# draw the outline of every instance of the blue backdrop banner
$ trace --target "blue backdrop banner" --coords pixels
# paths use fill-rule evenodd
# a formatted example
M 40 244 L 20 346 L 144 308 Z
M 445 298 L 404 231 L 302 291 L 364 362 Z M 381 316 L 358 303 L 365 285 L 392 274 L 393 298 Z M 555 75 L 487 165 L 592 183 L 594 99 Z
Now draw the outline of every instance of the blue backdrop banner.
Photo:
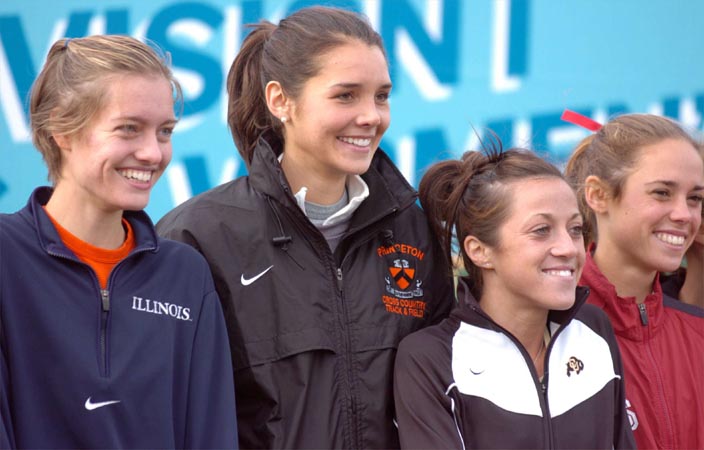
M 559 121 L 565 107 L 602 121 L 620 112 L 650 112 L 675 118 L 693 130 L 701 129 L 704 106 L 704 84 L 702 55 L 704 2 L 685 0 L 386 0 L 342 1 L 223 0 L 197 1 L 153 0 L 106 0 L 95 2 L 83 0 L 27 0 L 0 2 L 0 213 L 19 210 L 35 186 L 47 183 L 46 170 L 38 152 L 32 146 L 27 113 L 27 94 L 52 42 L 60 38 L 105 33 L 127 34 L 152 40 L 171 53 L 174 69 L 186 95 L 185 111 L 173 137 L 174 160 L 154 190 L 148 211 L 155 220 L 189 197 L 245 173 L 226 125 L 227 98 L 224 85 L 228 69 L 248 29 L 244 25 L 264 19 L 275 21 L 304 6 L 322 4 L 345 7 L 366 14 L 385 40 L 394 87 L 391 98 L 392 124 L 381 144 L 414 186 L 429 163 L 478 147 L 478 138 L 492 128 L 507 146 L 530 146 L 560 164 L 587 131 Z

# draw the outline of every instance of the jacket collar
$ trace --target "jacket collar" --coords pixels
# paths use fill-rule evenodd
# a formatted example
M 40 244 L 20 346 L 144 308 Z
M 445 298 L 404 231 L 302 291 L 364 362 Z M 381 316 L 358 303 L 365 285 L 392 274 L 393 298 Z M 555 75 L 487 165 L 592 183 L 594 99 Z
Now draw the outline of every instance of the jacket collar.
M 44 210 L 43 206 L 47 204 L 53 192 L 53 187 L 38 187 L 33 191 L 27 204 L 20 214 L 24 215 L 35 227 L 40 245 L 48 253 L 75 259 L 75 255 L 65 246 L 49 217 Z M 142 211 L 124 211 L 123 217 L 128 220 L 133 229 L 135 240 L 135 249 L 131 252 L 140 251 L 158 251 L 158 238 L 153 225 L 147 214 Z
M 407 207 L 415 201 L 417 194 L 389 158 L 381 149 L 377 149 L 373 158 L 369 170 L 361 176 L 369 188 L 369 196 L 359 207 L 352 219 L 349 232 L 352 232 L 391 213 Z M 252 185 L 256 190 L 274 199 L 285 206 L 300 210 L 277 158 L 277 153 L 264 137 L 260 137 L 254 151 L 249 171 L 249 178 Z
M 457 295 L 459 306 L 453 310 L 452 315 L 462 321 L 498 331 L 507 332 L 482 310 L 477 300 L 470 291 L 471 280 L 467 277 L 463 277 L 458 280 Z M 548 321 L 558 325 L 557 331 L 554 332 L 553 335 L 570 323 L 589 296 L 590 290 L 588 287 L 578 286 L 575 291 L 576 299 L 572 307 L 563 311 L 551 310 L 548 315 Z M 551 330 L 555 330 L 555 327 L 551 326 Z
M 595 246 L 591 246 L 587 253 L 586 263 L 581 278 L 581 284 L 589 286 L 591 290 L 588 302 L 597 306 L 604 310 L 609 317 L 616 334 L 631 340 L 644 340 L 646 328 L 641 311 L 634 297 L 618 297 L 615 286 L 605 277 L 593 260 L 592 253 Z M 645 298 L 644 305 L 647 322 L 651 335 L 659 331 L 663 323 L 664 308 L 662 291 L 658 275 L 653 284 L 652 293 Z

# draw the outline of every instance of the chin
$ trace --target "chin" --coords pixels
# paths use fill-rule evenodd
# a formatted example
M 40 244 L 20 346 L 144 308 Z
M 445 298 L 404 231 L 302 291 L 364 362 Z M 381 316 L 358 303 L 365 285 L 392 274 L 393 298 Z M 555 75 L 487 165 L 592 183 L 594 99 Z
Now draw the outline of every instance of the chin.
M 671 255 L 663 255 L 659 258 L 653 261 L 653 267 L 655 271 L 662 272 L 674 272 L 680 267 L 682 260 L 684 256 L 684 251 L 678 256 L 674 257 Z
M 147 200 L 131 201 L 124 202 L 119 205 L 123 211 L 139 211 L 145 209 L 148 204 L 148 198 Z
M 566 310 L 572 307 L 576 300 L 575 288 L 569 292 L 565 292 L 555 293 L 550 300 L 549 306 L 551 310 L 561 311 Z

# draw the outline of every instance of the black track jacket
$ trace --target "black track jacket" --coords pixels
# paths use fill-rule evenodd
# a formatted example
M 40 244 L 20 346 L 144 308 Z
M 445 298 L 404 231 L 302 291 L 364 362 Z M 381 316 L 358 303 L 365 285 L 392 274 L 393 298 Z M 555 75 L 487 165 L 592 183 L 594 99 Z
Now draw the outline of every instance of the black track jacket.
M 392 386 L 393 363 L 399 341 L 407 334 L 446 318 L 453 304 L 452 280 L 431 234 L 425 215 L 415 202 L 417 195 L 382 150 L 377 150 L 368 172 L 363 175 L 371 194 L 353 214 L 349 228 L 333 255 L 325 239 L 299 208 L 273 151 L 264 139 L 259 140 L 248 175 L 192 198 L 165 216 L 156 227 L 161 235 L 191 244 L 205 256 L 213 273 L 229 331 L 234 370 L 240 446 L 246 448 L 398 448 L 397 431 L 393 423 L 394 412 Z
M 395 370 L 395 391 L 401 448 L 427 449 L 631 449 L 635 447 L 625 403 L 623 367 L 618 345 L 608 317 L 596 307 L 585 304 L 589 289 L 577 287 L 577 301 L 573 307 L 564 311 L 551 311 L 548 318 L 551 340 L 546 352 L 543 380 L 539 380 L 530 356 L 517 339 L 487 316 L 461 279 L 458 289 L 459 307 L 440 325 L 427 328 L 406 338 L 400 345 Z

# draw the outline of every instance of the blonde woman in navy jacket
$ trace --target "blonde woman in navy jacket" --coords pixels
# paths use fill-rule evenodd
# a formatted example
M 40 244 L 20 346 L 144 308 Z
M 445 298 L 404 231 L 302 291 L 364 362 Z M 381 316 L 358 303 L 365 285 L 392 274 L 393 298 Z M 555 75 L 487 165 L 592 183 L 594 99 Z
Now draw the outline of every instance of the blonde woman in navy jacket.
M 30 110 L 34 142 L 46 161 L 54 186 L 35 189 L 26 207 L 14 214 L 0 215 L 0 448 L 237 448 L 233 382 L 227 337 L 221 308 L 207 264 L 200 255 L 188 246 L 159 238 L 144 211 L 151 189 L 171 159 L 171 134 L 175 124 L 174 99 L 181 95 L 168 67 L 151 47 L 125 36 L 94 36 L 74 40 L 62 39 L 52 46 L 43 69 L 33 87 Z

